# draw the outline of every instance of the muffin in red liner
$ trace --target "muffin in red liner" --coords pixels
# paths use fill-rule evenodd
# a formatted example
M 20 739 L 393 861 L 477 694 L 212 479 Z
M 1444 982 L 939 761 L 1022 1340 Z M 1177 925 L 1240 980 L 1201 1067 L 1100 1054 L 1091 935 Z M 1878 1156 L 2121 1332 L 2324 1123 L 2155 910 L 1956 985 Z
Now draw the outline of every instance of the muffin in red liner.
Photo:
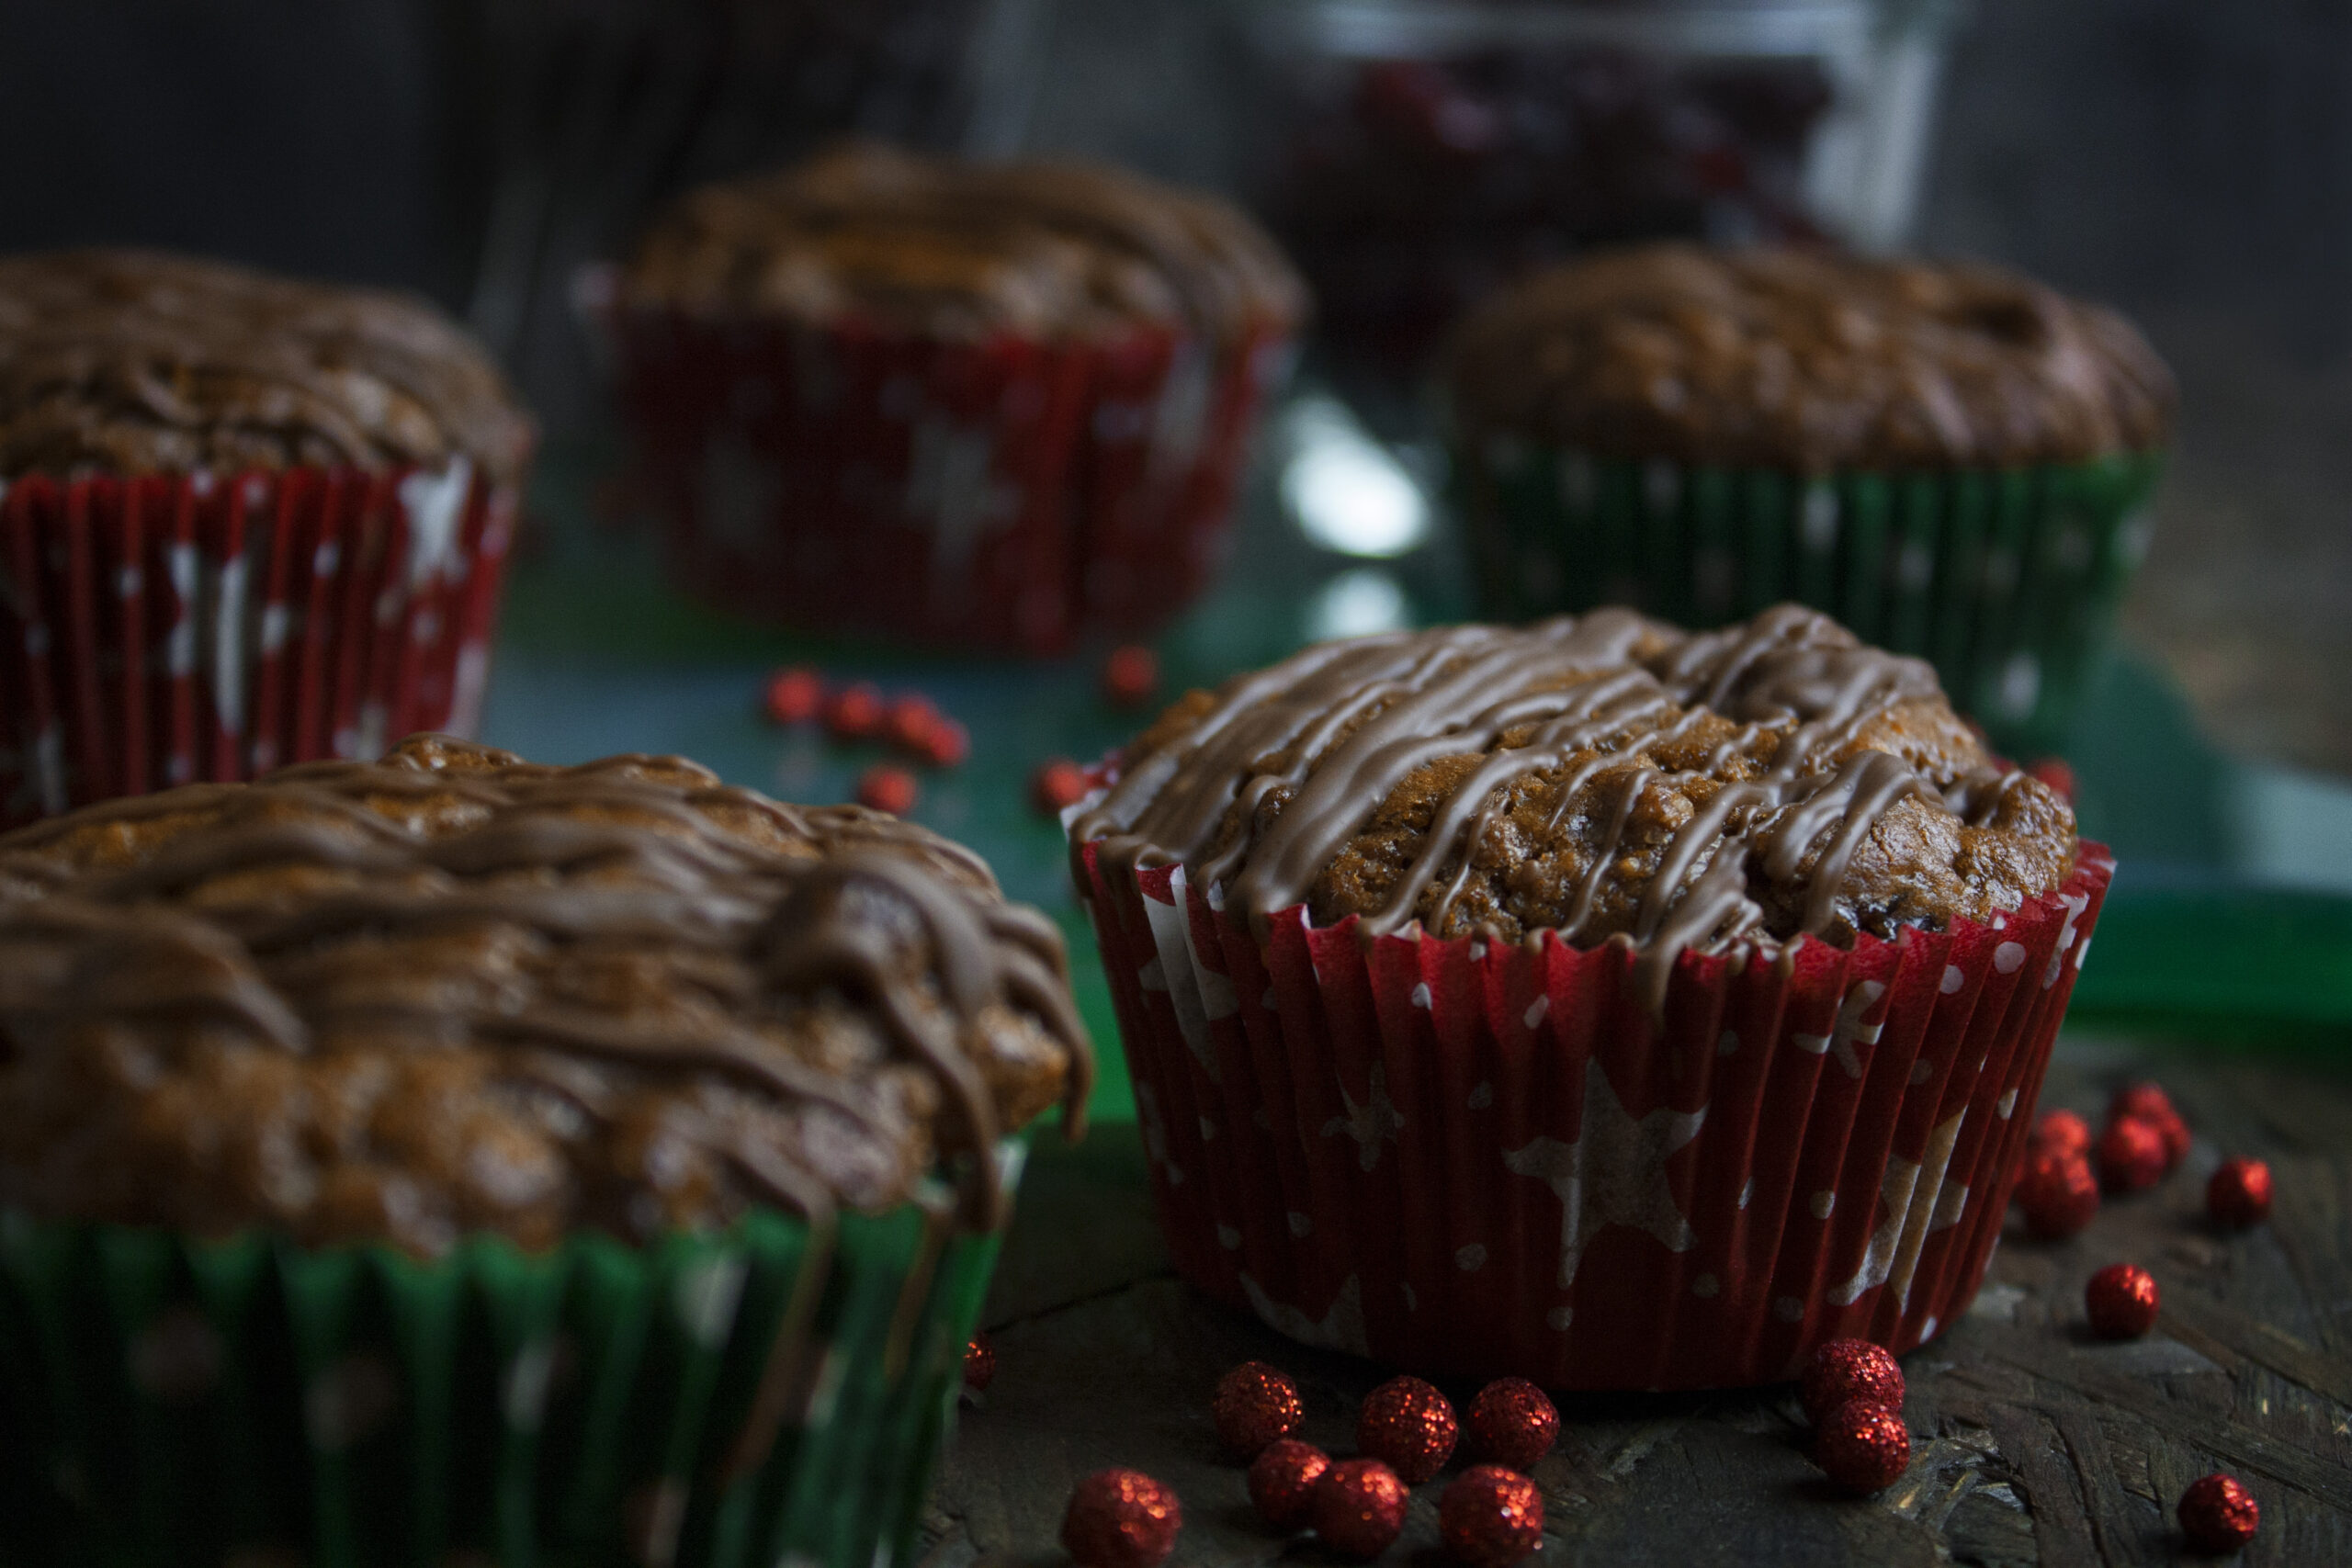
M 1293 1337 L 1418 1371 L 1476 1378 L 1517 1374 L 1554 1388 L 1666 1389 L 1747 1384 L 1788 1378 L 1822 1340 L 1853 1335 L 1907 1350 L 1955 1319 L 1974 1293 L 1994 1245 L 2052 1044 L 2113 868 L 2102 846 L 2075 842 L 2062 804 L 2067 863 L 2046 889 L 1928 928 L 1915 923 L 1664 950 L 1636 932 L 1450 931 L 1443 920 L 1317 919 L 1331 893 L 1328 873 L 1310 899 L 1265 908 L 1251 866 L 1119 848 L 1098 800 L 1072 813 L 1075 847 L 1136 1084 L 1162 1225 L 1184 1277 Z M 1218 728 L 1232 708 L 1195 705 L 1156 728 Z M 1904 723 L 1924 766 L 1927 701 L 1915 684 Z M 2056 797 L 2004 770 L 2002 789 L 2045 813 Z M 1169 769 L 1148 735 L 1128 769 Z M 1413 705 L 1408 675 L 1380 697 L 1391 712 Z M 1317 809 L 1311 786 L 1295 784 L 1281 813 Z M 1279 707 L 1269 676 L 1240 698 Z M 1986 864 L 2001 851 L 1987 834 L 1968 850 Z M 1830 624 L 1783 611 L 1781 626 L 1815 628 Z M 1649 661 L 1672 670 L 1671 644 Z
M 0 825 L 192 781 L 237 782 L 288 761 L 379 754 L 390 739 L 420 728 L 470 729 L 487 680 L 489 642 L 532 433 L 486 358 L 426 305 L 398 297 L 300 284 L 213 264 L 131 253 L 87 252 L 0 260 Z
M 1284 372 L 1302 303 L 1295 277 L 1254 225 L 1226 205 L 1099 168 L 1038 164 L 976 165 L 853 145 L 784 174 L 695 191 L 654 226 L 628 268 L 590 281 L 588 304 L 609 326 L 643 495 L 660 515 L 679 580 L 700 596 L 764 620 L 948 645 L 1044 654 L 1090 634 L 1132 634 L 1170 615 L 1214 577 L 1256 412 Z

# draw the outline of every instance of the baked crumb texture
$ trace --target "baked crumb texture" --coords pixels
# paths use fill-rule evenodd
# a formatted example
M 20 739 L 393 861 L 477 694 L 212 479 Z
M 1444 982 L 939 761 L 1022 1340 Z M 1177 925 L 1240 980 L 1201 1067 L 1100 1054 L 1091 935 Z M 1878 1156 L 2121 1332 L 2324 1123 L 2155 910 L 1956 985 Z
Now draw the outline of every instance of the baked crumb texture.
M 933 1169 L 958 1168 L 975 1220 L 1001 1218 L 995 1143 L 1057 1099 L 1080 1105 L 1091 1074 L 1057 928 L 1036 910 L 1006 902 L 978 859 L 922 829 L 858 808 L 784 807 L 675 758 L 626 756 L 560 769 L 441 737 L 413 737 L 379 763 L 308 763 L 252 784 L 202 785 L 105 804 L 0 839 L 0 1199 L 34 1214 L 229 1233 L 259 1224 L 310 1244 L 379 1240 L 428 1255 L 477 1230 L 546 1248 L 583 1225 L 634 1239 L 725 1224 L 751 1203 L 815 1212 L 898 1204 Z

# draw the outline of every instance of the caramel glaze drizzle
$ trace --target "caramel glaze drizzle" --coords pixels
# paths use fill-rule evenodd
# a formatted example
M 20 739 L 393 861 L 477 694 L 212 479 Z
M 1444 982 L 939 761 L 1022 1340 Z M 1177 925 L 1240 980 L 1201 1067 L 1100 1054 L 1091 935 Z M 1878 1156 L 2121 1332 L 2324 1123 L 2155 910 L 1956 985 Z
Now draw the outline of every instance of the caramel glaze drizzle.
M 1227 685 L 1192 728 L 1141 759 L 1071 825 L 1073 852 L 1091 843 L 1114 870 L 1178 863 L 1224 908 L 1239 909 L 1262 939 L 1273 914 L 1304 903 L 1313 884 L 1409 773 L 1442 757 L 1486 754 L 1439 807 L 1418 853 L 1384 906 L 1360 919 L 1364 940 L 1408 928 L 1427 890 L 1442 886 L 1432 922 L 1440 925 L 1473 874 L 1471 850 L 1502 816 L 1510 784 L 1597 751 L 1563 779 L 1558 813 L 1603 769 L 1634 767 L 1628 786 L 1557 935 L 1572 943 L 1582 934 L 1648 778 L 1647 749 L 1680 738 L 1710 712 L 1741 726 L 1710 758 L 1710 772 L 1773 729 L 1781 733 L 1762 777 L 1724 785 L 1673 833 L 1641 900 L 1632 936 L 1637 991 L 1659 1016 L 1675 960 L 1684 952 L 1721 953 L 1772 940 L 1747 885 L 1753 868 L 1785 882 L 1819 843 L 1798 935 L 1826 931 L 1853 852 L 1885 812 L 1911 795 L 1978 826 L 1992 819 L 2018 774 L 1984 766 L 1939 787 L 1893 754 L 1863 750 L 1831 767 L 1829 758 L 1895 704 L 1941 694 L 1930 666 L 1862 645 L 1831 619 L 1796 605 L 1780 605 L 1732 628 L 1695 636 L 1616 608 L 1513 628 L 1467 626 L 1322 644 Z M 1287 793 L 1279 813 L 1261 822 L 1261 805 L 1277 791 Z
M 306 1019 L 263 977 L 256 962 L 348 932 L 393 933 L 503 923 L 555 938 L 684 940 L 712 952 L 711 978 L 742 1003 L 832 989 L 871 1007 L 890 1038 L 940 1084 L 967 1152 L 963 1208 L 971 1223 L 994 1229 L 1006 1218 L 993 1099 L 958 1036 L 992 1005 L 1025 1010 L 1068 1051 L 1065 1127 L 1077 1136 L 1093 1075 L 1089 1042 L 1070 998 L 1060 932 L 1042 913 L 1003 901 L 984 862 L 925 829 L 854 807 L 797 808 L 735 787 L 679 759 L 623 756 L 569 769 L 536 768 L 466 743 L 418 737 L 380 764 L 324 762 L 283 769 L 257 785 L 200 785 L 95 806 L 0 839 L 0 939 L 70 939 L 78 950 L 72 983 L 28 998 L 0 980 L 0 1004 L 18 1027 L 58 1028 L 85 1017 L 172 1016 L 218 1019 L 283 1052 L 307 1053 L 320 1012 Z M 607 1085 L 583 1080 L 566 1059 L 600 1059 L 654 1075 L 715 1074 L 784 1102 L 820 1102 L 883 1137 L 842 1083 L 785 1055 L 752 1029 L 701 1010 L 662 1031 L 572 1005 L 417 1009 L 378 994 L 356 1005 L 434 1035 L 454 1024 L 511 1049 L 513 1072 L 608 1124 Z M 375 874 L 375 884 L 192 915 L 171 906 L 173 894 L 234 870 L 279 864 Z M 139 824 L 186 812 L 219 812 L 217 819 L 123 870 L 72 872 L 38 852 L 93 823 Z M 736 1137 L 713 1145 L 749 1187 L 831 1231 L 832 1187 L 786 1149 Z M 910 915 L 928 943 L 951 1028 L 904 997 L 885 921 L 843 918 L 877 899 Z M 421 839 L 364 801 L 452 795 L 497 813 L 480 827 Z M 804 855 L 777 853 L 718 830 L 707 810 L 756 813 L 811 849 Z M 502 874 L 627 866 L 627 883 L 498 881 Z M 460 750 L 491 773 L 446 772 L 411 759 L 415 747 Z M 583 809 L 656 818 L 673 830 L 570 814 Z M 419 887 L 413 874 L 436 872 L 459 880 Z M 48 896 L 6 898 L 10 880 Z M 296 820 L 271 820 L 270 807 L 298 807 Z M 687 777 L 686 784 L 634 775 L 647 771 Z

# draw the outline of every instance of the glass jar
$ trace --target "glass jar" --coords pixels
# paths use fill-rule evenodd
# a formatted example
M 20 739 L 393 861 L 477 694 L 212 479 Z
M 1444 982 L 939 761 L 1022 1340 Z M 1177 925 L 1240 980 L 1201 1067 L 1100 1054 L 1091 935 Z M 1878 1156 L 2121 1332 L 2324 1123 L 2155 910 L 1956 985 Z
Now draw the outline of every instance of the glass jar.
M 1246 14 L 1261 80 L 1251 181 L 1256 199 L 1316 288 L 1327 359 L 1340 378 L 1413 377 L 1462 309 L 1512 276 L 1594 245 L 1671 236 L 1725 243 L 1827 238 L 1873 251 L 1901 244 L 1914 216 L 1951 14 L 1951 0 L 1259 0 Z

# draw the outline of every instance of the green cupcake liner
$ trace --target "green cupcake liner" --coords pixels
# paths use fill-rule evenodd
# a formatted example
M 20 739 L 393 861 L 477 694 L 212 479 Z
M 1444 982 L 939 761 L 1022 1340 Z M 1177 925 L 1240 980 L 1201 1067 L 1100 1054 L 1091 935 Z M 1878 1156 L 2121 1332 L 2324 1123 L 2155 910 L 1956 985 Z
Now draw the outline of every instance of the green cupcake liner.
M 1603 459 L 1500 435 L 1455 445 L 1453 491 L 1474 547 L 1487 613 L 1513 619 L 1626 603 L 1687 626 L 1719 625 L 1791 599 L 1833 614 L 1866 641 L 1931 660 L 1956 705 L 1984 725 L 1995 741 L 2021 754 L 2059 745 L 2151 532 L 2149 503 L 2165 461 L 2159 453 L 2011 470 L 1846 474 L 1814 479 L 1790 472 Z
M 1001 1239 L 960 1227 L 951 1193 L 934 1183 L 896 1211 L 841 1216 L 831 1238 L 798 1217 L 759 1210 L 722 1234 L 671 1235 L 640 1248 L 592 1234 L 532 1255 L 498 1237 L 470 1238 L 437 1260 L 418 1260 L 379 1245 L 305 1248 L 257 1234 L 210 1242 L 144 1228 L 0 1217 L 0 1562 L 135 1565 L 300 1562 L 313 1568 L 474 1563 L 722 1568 L 800 1562 L 857 1568 L 909 1560 L 932 1467 L 952 1421 L 963 1359 Z M 1023 1151 L 1008 1145 L 1001 1162 L 1012 1179 Z

